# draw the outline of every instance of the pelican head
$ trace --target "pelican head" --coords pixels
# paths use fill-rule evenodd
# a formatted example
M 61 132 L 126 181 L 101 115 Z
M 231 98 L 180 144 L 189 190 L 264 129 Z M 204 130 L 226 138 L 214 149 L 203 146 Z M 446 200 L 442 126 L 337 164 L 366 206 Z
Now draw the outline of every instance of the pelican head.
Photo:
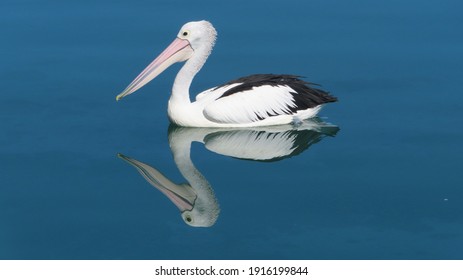
M 196 73 L 201 68 L 212 49 L 217 35 L 216 31 L 210 22 L 203 20 L 204 21 L 189 22 L 182 26 L 175 40 L 153 61 L 135 78 L 123 92 L 116 96 L 116 101 L 134 92 L 142 87 L 156 77 L 171 65 L 177 62 L 182 62 L 194 57 L 196 58 L 194 67 L 190 68 Z
M 210 227 L 215 224 L 215 223 L 218 218 L 220 211 L 217 205 L 217 201 L 215 199 L 212 201 L 200 201 L 194 205 L 194 207 L 190 210 L 186 210 L 180 214 L 184 222 L 190 226 L 197 227 Z

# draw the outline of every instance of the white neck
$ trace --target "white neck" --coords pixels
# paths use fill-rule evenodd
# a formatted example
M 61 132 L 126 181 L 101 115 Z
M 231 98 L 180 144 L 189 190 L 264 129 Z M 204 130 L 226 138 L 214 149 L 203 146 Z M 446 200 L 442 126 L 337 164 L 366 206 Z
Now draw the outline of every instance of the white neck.
M 190 104 L 191 102 L 189 94 L 189 89 L 193 79 L 202 67 L 207 59 L 211 51 L 213 46 L 213 42 L 206 42 L 203 47 L 194 50 L 192 57 L 188 59 L 184 66 L 180 70 L 177 75 L 173 85 L 171 99 L 170 97 L 170 102 L 185 104 Z
M 196 168 L 191 160 L 190 154 L 192 141 L 196 141 L 201 142 L 205 136 L 203 130 L 187 128 L 181 128 L 179 127 L 169 131 L 169 144 L 176 164 L 180 172 L 187 181 L 197 195 L 197 197 L 194 203 L 194 212 L 199 223 L 203 226 L 210 226 L 214 224 L 219 214 L 220 210 L 217 199 L 211 186 L 204 176 Z

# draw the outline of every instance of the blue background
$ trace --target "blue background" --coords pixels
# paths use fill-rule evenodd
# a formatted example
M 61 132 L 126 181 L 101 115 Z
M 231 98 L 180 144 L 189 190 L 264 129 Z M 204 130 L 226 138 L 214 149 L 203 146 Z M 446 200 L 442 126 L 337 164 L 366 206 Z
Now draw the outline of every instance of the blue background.
M 0 4 L 0 84 L 0 259 L 463 259 L 463 182 L 462 178 L 463 102 L 461 83 L 463 71 L 463 22 L 461 1 L 158 1 L 37 1 L 3 0 Z M 115 154 L 122 153 L 154 166 L 175 182 L 184 182 L 173 161 L 168 143 L 166 107 L 174 77 L 180 66 L 173 66 L 139 92 L 116 103 L 115 98 L 142 69 L 174 39 L 180 27 L 189 20 L 210 20 L 220 33 L 214 52 L 193 83 L 191 91 L 195 93 L 241 76 L 257 73 L 282 73 L 303 75 L 339 98 L 339 102 L 327 105 L 320 115 L 341 128 L 336 137 L 325 139 L 298 156 L 272 163 L 239 160 L 212 153 L 199 143 L 192 146 L 192 160 L 214 188 L 222 211 L 216 224 L 209 228 L 192 228 L 183 223 L 175 206 Z

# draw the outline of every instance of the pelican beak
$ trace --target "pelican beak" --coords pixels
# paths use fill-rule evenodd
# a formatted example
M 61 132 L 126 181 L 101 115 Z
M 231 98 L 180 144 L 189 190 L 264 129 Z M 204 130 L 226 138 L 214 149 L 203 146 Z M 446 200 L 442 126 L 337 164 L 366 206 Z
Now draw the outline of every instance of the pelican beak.
M 179 185 L 174 183 L 167 178 L 160 172 L 154 168 L 146 164 L 139 161 L 126 156 L 122 154 L 118 154 L 118 157 L 122 159 L 130 164 L 135 167 L 144 178 L 153 186 L 161 192 L 167 197 L 176 205 L 180 212 L 189 211 L 193 209 L 195 201 L 197 196 L 191 186 L 187 185 Z
M 141 72 L 129 85 L 125 90 L 116 97 L 116 101 L 134 92 L 149 82 L 161 73 L 170 66 L 175 63 L 184 61 L 190 58 L 193 53 L 193 50 L 188 40 L 176 38 L 164 51 Z

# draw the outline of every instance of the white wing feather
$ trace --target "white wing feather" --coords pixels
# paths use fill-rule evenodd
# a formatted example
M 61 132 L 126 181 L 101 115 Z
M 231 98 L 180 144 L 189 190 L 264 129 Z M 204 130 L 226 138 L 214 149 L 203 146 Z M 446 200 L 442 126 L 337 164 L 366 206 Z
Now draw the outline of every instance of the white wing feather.
M 296 106 L 293 98 L 290 92 L 294 92 L 294 90 L 287 86 L 278 86 L 262 85 L 264 86 L 255 87 L 251 90 L 236 93 L 216 100 L 205 107 L 203 113 L 205 117 L 211 121 L 219 123 L 247 123 L 254 122 L 267 117 L 277 115 L 285 115 L 290 114 L 292 108 Z
M 227 131 L 223 133 L 219 133 L 213 137 L 207 138 L 205 144 L 206 148 L 219 154 L 243 159 L 260 160 L 269 160 L 286 156 L 292 153 L 297 147 L 294 143 L 296 139 L 296 134 L 293 134 L 289 131 L 285 131 L 274 133 L 266 131 L 248 130 L 238 130 L 234 131 Z
M 235 83 L 233 84 L 232 84 L 217 88 L 214 88 L 208 89 L 196 95 L 195 100 L 198 101 L 204 98 L 204 97 L 213 98 L 215 99 L 219 97 L 225 92 L 229 89 L 242 84 L 243 83 Z

